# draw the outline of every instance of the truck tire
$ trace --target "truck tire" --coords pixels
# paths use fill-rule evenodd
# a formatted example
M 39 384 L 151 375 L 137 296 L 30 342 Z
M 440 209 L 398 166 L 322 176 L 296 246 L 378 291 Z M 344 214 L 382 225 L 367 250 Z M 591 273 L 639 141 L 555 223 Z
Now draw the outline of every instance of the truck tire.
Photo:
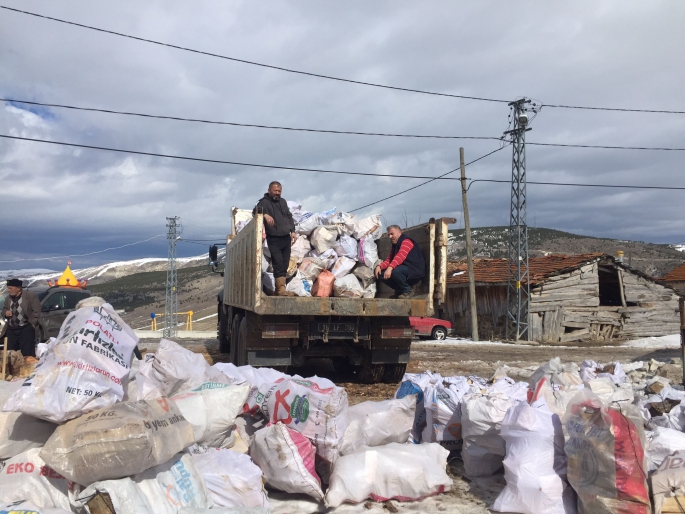
M 219 345 L 219 349 L 221 353 L 230 353 L 230 331 L 229 320 L 227 315 L 222 307 L 219 308 L 218 333 Z
M 371 361 L 371 351 L 366 351 L 361 366 L 357 368 L 357 375 L 360 382 L 366 384 L 371 384 L 380 383 L 384 376 L 385 368 L 385 364 L 373 364 Z
M 239 366 L 248 365 L 247 348 L 247 340 L 248 332 L 247 321 L 244 317 L 240 322 L 238 339 L 236 349 L 236 365 Z
M 240 325 L 242 318 L 238 313 L 233 318 L 231 326 L 230 335 L 230 347 L 229 351 L 230 355 L 230 359 L 232 363 L 237 365 L 236 355 L 236 351 L 238 343 Z
M 332 357 L 331 359 L 335 372 L 342 377 L 348 377 L 352 375 L 355 369 L 355 367 L 350 361 L 348 357 Z
M 445 340 L 447 335 L 447 330 L 443 327 L 436 327 L 432 329 L 431 338 L 434 340 Z
M 382 380 L 386 383 L 399 383 L 402 379 L 406 371 L 407 363 L 401 364 L 385 364 L 385 372 Z

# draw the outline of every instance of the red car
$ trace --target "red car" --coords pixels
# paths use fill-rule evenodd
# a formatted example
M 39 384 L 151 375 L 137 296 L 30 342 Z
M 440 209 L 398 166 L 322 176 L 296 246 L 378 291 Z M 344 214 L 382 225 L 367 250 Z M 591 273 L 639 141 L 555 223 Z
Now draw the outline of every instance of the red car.
M 429 337 L 435 340 L 443 340 L 454 332 L 451 322 L 441 319 L 426 317 L 410 317 L 410 322 L 415 331 L 415 335 L 421 337 Z

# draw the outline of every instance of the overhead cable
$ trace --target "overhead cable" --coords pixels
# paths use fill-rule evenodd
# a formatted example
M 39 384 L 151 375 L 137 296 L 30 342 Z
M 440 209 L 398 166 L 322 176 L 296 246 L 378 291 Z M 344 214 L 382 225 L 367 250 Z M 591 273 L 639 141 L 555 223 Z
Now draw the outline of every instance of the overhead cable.
M 603 188 L 637 189 L 654 190 L 685 190 L 685 187 L 673 186 L 659 186 L 637 185 L 598 184 L 584 183 L 566 183 L 550 182 L 530 181 L 526 181 L 527 184 L 540 185 L 563 186 L 580 187 Z M 474 179 L 470 181 L 467 191 L 475 183 L 479 182 L 498 183 L 505 183 L 510 184 L 512 180 L 482 179 Z
M 139 151 L 89 145 L 40 139 L 15 136 L 11 136 L 6 134 L 0 134 L 1 138 L 34 142 L 57 145 L 106 151 L 131 154 L 174 159 L 210 163 L 262 168 L 269 169 L 279 169 L 291 171 L 304 171 L 321 173 L 378 177 L 402 178 L 417 179 L 425 179 L 430 177 L 418 175 L 405 175 L 381 173 L 368 173 L 307 168 L 249 163 L 175 155 Z M 441 180 L 460 180 L 455 178 L 442 178 Z
M 114 114 L 147 118 L 200 123 L 241 127 L 295 131 L 315 133 L 324 133 L 340 135 L 354 135 L 411 138 L 456 139 L 479 140 L 496 140 L 501 141 L 502 137 L 488 136 L 462 136 L 440 135 L 428 135 L 384 133 L 320 129 L 253 124 L 192 118 L 188 118 L 164 115 L 159 115 L 86 107 L 30 101 L 6 98 L 0 98 L 0 101 L 18 104 L 24 104 L 110 114 Z M 599 149 L 636 150 L 679 151 L 685 151 L 685 148 L 656 147 L 619 146 L 597 145 L 567 144 L 563 143 L 545 143 L 527 142 L 528 145 Z
M 36 13 L 0 5 L 0 8 L 14 12 L 74 26 L 148 43 L 207 56 L 290 73 L 336 81 L 393 90 L 429 95 L 509 104 L 510 100 L 436 92 L 381 84 L 298 70 L 223 55 L 159 41 L 92 26 Z M 649 113 L 676 114 L 685 114 L 685 111 L 675 110 L 639 109 L 564 105 L 559 104 L 543 104 L 544 106 L 554 108 L 592 110 L 622 112 Z

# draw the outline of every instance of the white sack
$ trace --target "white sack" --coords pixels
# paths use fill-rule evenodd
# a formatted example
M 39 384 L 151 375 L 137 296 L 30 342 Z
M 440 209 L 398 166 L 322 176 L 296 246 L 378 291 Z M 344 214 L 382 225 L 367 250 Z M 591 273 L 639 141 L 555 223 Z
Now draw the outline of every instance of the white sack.
M 327 218 L 326 223 L 331 225 L 335 225 L 339 232 L 343 235 L 350 235 L 354 232 L 355 222 L 356 217 L 352 214 L 343 212 L 337 212 L 331 216 Z
M 450 452 L 437 444 L 425 444 L 417 445 L 392 443 L 384 446 L 363 449 L 355 453 L 341 457 L 336 464 L 326 496 L 326 506 L 337 507 L 344 502 L 359 503 L 368 498 L 381 502 L 395 498 L 401 501 L 412 501 L 451 490 L 452 480 L 446 473 L 447 458 Z
M 30 449 L 42 447 L 58 426 L 48 421 L 42 420 L 29 415 L 16 412 L 0 412 L 0 459 L 9 459 Z M 0 381 L 0 406 L 4 404 L 15 391 L 22 387 L 23 379 L 11 382 Z
M 336 460 L 347 425 L 348 398 L 345 389 L 337 386 L 328 379 L 315 376 L 307 379 L 289 378 L 274 384 L 265 384 L 261 386 L 255 400 L 259 408 L 271 423 L 282 422 L 292 429 L 296 430 L 313 442 L 318 456 L 322 459 L 321 473 L 326 480 L 328 469 Z
M 349 407 L 347 413 L 348 425 L 343 438 L 340 454 L 345 455 L 353 453 L 363 446 L 374 447 L 388 444 L 393 442 L 404 443 L 408 441 L 414 420 L 416 407 L 416 395 L 411 395 L 403 398 L 376 402 L 370 401 L 360 403 Z
M 3 411 L 23 412 L 30 415 L 58 423 L 113 404 L 124 399 L 124 384 L 128 379 L 132 357 L 138 338 L 108 303 L 101 307 L 83 308 L 70 313 L 62 325 L 56 342 L 41 359 L 33 372 L 24 382 L 23 387 L 14 393 L 4 406 Z
M 336 242 L 333 249 L 339 257 L 343 257 L 343 256 L 356 261 L 358 257 L 358 242 L 352 237 L 348 235 L 342 235 Z
M 580 370 L 580 376 L 584 382 L 599 378 L 609 378 L 616 384 L 626 382 L 627 378 L 619 362 L 615 362 L 604 365 L 599 364 L 592 360 L 585 360 L 581 363 Z M 613 372 L 603 372 L 602 369 L 609 369 L 613 367 Z
M 86 486 L 96 481 L 121 478 L 139 473 L 167 461 L 177 453 L 192 444 L 194 440 L 192 427 L 185 419 L 173 401 L 166 399 L 120 403 L 78 418 L 58 427 L 41 451 L 40 456 L 51 467 L 74 482 Z
M 228 377 L 232 385 L 237 385 L 246 383 L 247 381 L 246 377 L 243 374 L 238 367 L 231 363 L 218 362 L 213 365 L 212 368 L 216 369 Z
M 337 279 L 343 278 L 350 273 L 355 266 L 356 262 L 348 257 L 342 256 L 336 262 L 332 268 L 331 271 Z
M 380 260 L 378 253 L 377 245 L 373 237 L 365 237 L 360 240 L 359 246 L 358 257 L 359 262 L 373 269 Z
M 35 448 L 14 457 L 1 464 L 2 468 L 0 472 L 0 503 L 7 503 L 21 501 L 28 501 L 42 508 L 50 507 L 70 510 L 68 494 L 68 479 L 47 466 L 39 455 L 41 449 Z
M 311 212 L 307 212 L 301 217 L 300 221 L 296 221 L 296 233 L 301 235 L 308 236 L 319 226 L 319 221 L 317 215 Z
M 150 400 L 172 395 L 198 387 L 208 382 L 231 384 L 231 380 L 218 370 L 210 366 L 201 354 L 192 352 L 170 340 L 162 339 L 155 354 L 148 353 L 141 364 L 136 379 L 138 386 L 138 400 Z
M 0 499 L 0 513 L 5 514 L 71 514 L 71 510 L 69 510 L 58 508 L 42 508 L 30 502 L 24 501 L 19 501 L 8 504 L 4 504 Z
M 651 435 L 651 439 L 648 441 L 646 450 L 649 461 L 649 468 L 650 472 L 655 471 L 667 457 L 677 451 L 681 451 L 685 453 L 685 433 L 678 430 L 656 426 Z
M 294 201 L 287 201 L 288 210 L 289 210 L 292 216 L 295 223 L 299 222 L 303 214 L 302 205 Z
M 303 278 L 302 274 L 298 270 L 294 277 L 287 283 L 286 287 L 286 291 L 292 292 L 296 295 L 302 297 L 311 297 L 312 282 Z
M 203 478 L 210 495 L 215 505 L 221 507 L 269 507 L 268 500 L 262 482 L 263 475 L 261 470 L 252 460 L 249 456 L 225 449 L 209 449 L 205 452 L 191 453 L 196 465 Z
M 354 269 L 353 273 L 359 280 L 362 286 L 366 290 L 371 285 L 375 285 L 376 279 L 373 269 L 364 265 L 359 265 Z
M 275 488 L 286 492 L 307 494 L 318 500 L 322 500 L 324 496 L 321 487 L 321 482 L 315 470 L 315 449 L 309 440 L 294 430 L 290 429 L 281 422 L 277 422 L 258 431 L 250 447 L 250 455 L 254 461 L 261 469 L 268 484 Z
M 375 283 L 373 283 L 363 290 L 362 297 L 363 298 L 367 299 L 371 299 L 376 297 L 377 289 L 377 287 Z
M 461 403 L 463 398 L 469 391 L 470 387 L 466 377 L 453 377 L 453 382 L 445 386 L 440 382 L 427 390 L 424 402 L 427 412 L 427 428 L 424 432 L 423 441 L 428 442 L 440 442 L 452 449 L 459 449 L 462 445 L 462 424 Z
M 241 413 L 250 389 L 249 385 L 235 385 L 231 386 L 224 384 L 206 383 L 193 390 L 177 394 L 171 398 L 176 404 L 184 417 L 193 427 L 195 443 L 211 447 L 220 447 L 228 436 L 235 422 L 235 418 Z
M 462 429 L 463 443 L 462 458 L 464 462 L 465 472 L 468 477 L 488 476 L 493 474 L 502 467 L 503 458 L 506 454 L 504 439 L 500 436 L 501 425 L 507 410 L 515 403 L 502 393 L 494 391 L 486 395 L 470 394 L 464 397 L 462 404 Z
M 331 269 L 337 260 L 338 256 L 334 249 L 330 249 L 320 254 L 315 250 L 317 249 L 313 249 L 309 252 L 308 256 L 327 261 L 326 262 L 326 269 Z
M 489 391 L 497 391 L 502 393 L 512 400 L 524 402 L 527 401 L 529 386 L 527 382 L 517 382 L 513 379 L 507 376 L 498 379 L 489 387 Z
M 237 367 L 237 369 L 249 384 L 254 388 L 258 388 L 265 384 L 270 384 L 287 379 L 292 378 L 292 376 L 270 368 L 263 367 L 257 368 L 247 365 Z
M 305 257 L 300 265 L 298 269 L 302 278 L 306 279 L 310 282 L 314 282 L 320 273 L 325 269 L 327 269 L 328 261 L 324 259 L 319 259 L 312 257 Z
M 670 456 L 666 457 L 658 469 L 651 477 L 651 488 L 653 496 L 654 510 L 655 514 L 668 513 L 682 513 L 682 506 L 685 506 L 685 452 L 679 451 Z
M 533 394 L 532 401 L 536 401 L 539 399 L 544 399 L 549 409 L 554 413 L 561 417 L 566 413 L 567 407 L 570 402 L 580 389 L 584 388 L 583 384 L 565 389 L 558 388 L 558 386 L 551 386 L 546 375 L 539 380 Z
M 352 274 L 348 274 L 334 280 L 334 296 L 339 297 L 359 298 L 364 294 L 364 290 L 356 277 Z
M 372 216 L 355 221 L 353 237 L 358 240 L 368 236 L 375 240 L 380 238 L 382 234 L 382 230 L 381 215 L 372 215 Z
M 417 444 L 421 442 L 422 438 L 422 433 L 427 424 L 426 421 L 425 396 L 424 392 L 430 384 L 436 384 L 443 379 L 440 374 L 428 371 L 419 374 L 411 373 L 407 373 L 403 376 L 402 381 L 395 394 L 395 399 L 400 399 L 412 395 L 417 395 L 417 401 L 414 423 L 411 434 L 411 441 Z
M 577 364 L 573 363 L 566 363 L 562 364 L 560 357 L 555 357 L 538 368 L 529 379 L 529 385 L 533 390 L 542 378 L 546 377 L 549 383 L 552 387 L 556 386 L 560 386 L 565 389 L 580 385 L 584 382 L 579 373 Z
M 335 227 L 319 226 L 312 233 L 310 237 L 311 242 L 311 246 L 315 248 L 317 252 L 322 253 L 330 249 L 334 248 L 338 233 Z
M 306 236 L 300 235 L 292 245 L 291 247 L 290 260 L 296 262 L 298 265 L 310 251 L 312 247 L 309 241 Z
M 559 417 L 551 412 L 547 407 L 543 399 L 531 405 L 520 403 L 509 409 L 502 423 L 501 434 L 506 443 L 506 457 L 504 461 L 505 477 L 507 484 L 490 509 L 499 512 L 518 512 L 524 514 L 574 514 L 576 497 L 565 479 L 567 463 L 564 451 L 564 435 Z

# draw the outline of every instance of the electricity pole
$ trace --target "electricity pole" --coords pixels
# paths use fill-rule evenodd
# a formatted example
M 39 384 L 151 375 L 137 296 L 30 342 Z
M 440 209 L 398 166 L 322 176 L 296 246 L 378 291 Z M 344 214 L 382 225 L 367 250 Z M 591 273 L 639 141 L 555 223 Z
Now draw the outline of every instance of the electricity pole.
M 471 239 L 470 222 L 468 207 L 464 157 L 464 150 L 463 146 L 460 150 L 461 183 L 462 191 L 463 215 L 464 219 L 467 256 L 467 261 L 469 285 L 469 297 L 470 313 L 472 329 L 472 341 L 479 341 L 475 283 L 473 266 L 472 243 Z
M 526 196 L 526 170 L 525 147 L 525 133 L 529 130 L 528 126 L 527 105 L 532 101 L 522 98 L 509 104 L 512 110 L 513 118 L 513 129 L 504 132 L 511 135 L 512 152 L 512 172 L 508 259 L 507 318 L 505 333 L 505 340 L 529 340 L 530 336 L 529 323 L 529 298 L 530 294 L 529 277 L 528 233 L 526 218 L 527 205 Z
M 178 318 L 178 300 L 177 291 L 178 287 L 176 253 L 176 244 L 181 235 L 182 229 L 180 222 L 180 217 L 166 217 L 168 230 L 167 238 L 169 243 L 166 288 L 165 311 L 165 326 L 163 333 L 163 337 L 173 337 L 177 334 Z

